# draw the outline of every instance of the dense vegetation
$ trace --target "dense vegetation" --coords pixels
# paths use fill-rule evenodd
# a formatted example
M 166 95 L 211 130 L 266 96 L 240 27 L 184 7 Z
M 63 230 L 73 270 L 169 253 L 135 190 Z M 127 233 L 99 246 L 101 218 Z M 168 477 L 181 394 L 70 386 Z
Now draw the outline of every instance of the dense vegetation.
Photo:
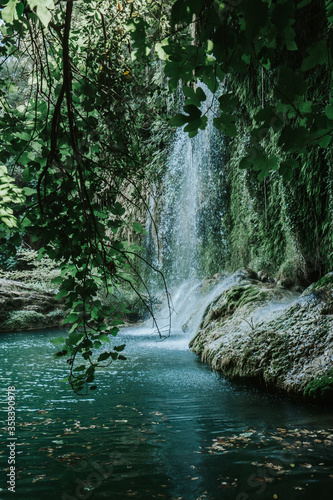
M 305 283 L 331 269 L 333 261 L 332 238 L 332 190 L 331 137 L 333 126 L 331 74 L 333 6 L 329 0 L 230 0 L 178 0 L 168 3 L 144 0 L 128 2 L 80 0 L 74 1 L 9 0 L 3 3 L 0 86 L 0 113 L 2 149 L 0 170 L 1 192 L 0 209 L 2 256 L 4 268 L 23 241 L 58 263 L 60 274 L 54 281 L 59 287 L 58 297 L 66 297 L 69 311 L 66 322 L 72 324 L 69 337 L 59 339 L 59 357 L 67 357 L 70 369 L 69 382 L 78 391 L 93 382 L 96 365 L 123 358 L 120 345 L 94 359 L 93 351 L 117 333 L 124 304 L 105 306 L 96 293 L 103 287 L 110 297 L 120 285 L 136 289 L 140 283 L 147 295 L 141 297 L 150 309 L 150 296 L 136 266 L 140 248 L 133 233 L 142 234 L 145 230 L 133 216 L 146 210 L 148 184 L 158 179 L 163 169 L 163 153 L 168 135 L 168 114 L 180 81 L 184 99 L 184 113 L 173 113 L 172 125 L 182 127 L 192 137 L 207 124 L 207 118 L 199 108 L 207 96 L 195 83 L 200 79 L 218 98 L 220 108 L 213 124 L 228 138 L 222 145 L 225 186 L 227 194 L 223 202 L 230 249 L 223 255 L 215 253 L 219 243 L 210 233 L 209 247 L 202 252 L 219 255 L 218 262 L 207 261 L 206 272 L 249 264 L 291 276 Z M 84 364 L 76 362 L 77 354 L 83 355 Z

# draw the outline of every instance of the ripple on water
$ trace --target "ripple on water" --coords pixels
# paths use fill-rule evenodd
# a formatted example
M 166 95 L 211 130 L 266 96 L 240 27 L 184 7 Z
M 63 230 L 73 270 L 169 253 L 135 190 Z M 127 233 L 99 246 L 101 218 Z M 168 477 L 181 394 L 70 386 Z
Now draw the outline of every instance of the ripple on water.
M 116 368 L 98 370 L 95 397 L 82 398 L 67 392 L 59 381 L 67 374 L 64 364 L 54 362 L 49 355 L 57 349 L 48 341 L 60 332 L 43 332 L 1 336 L 0 375 L 6 375 L 8 383 L 15 384 L 17 392 L 17 472 L 18 498 L 54 500 L 83 497 L 121 500 L 132 496 L 141 500 L 156 498 L 195 500 L 201 498 L 212 500 L 258 499 L 267 498 L 312 500 L 317 494 L 322 500 L 331 499 L 333 468 L 333 417 L 329 411 L 294 403 L 280 396 L 265 394 L 258 390 L 232 384 L 212 372 L 185 348 L 188 340 L 182 337 L 182 332 L 176 332 L 175 337 L 163 342 L 155 342 L 154 337 L 142 329 L 122 330 L 116 345 L 126 342 L 127 361 L 117 363 Z M 0 494 L 6 500 L 10 497 L 5 490 Z

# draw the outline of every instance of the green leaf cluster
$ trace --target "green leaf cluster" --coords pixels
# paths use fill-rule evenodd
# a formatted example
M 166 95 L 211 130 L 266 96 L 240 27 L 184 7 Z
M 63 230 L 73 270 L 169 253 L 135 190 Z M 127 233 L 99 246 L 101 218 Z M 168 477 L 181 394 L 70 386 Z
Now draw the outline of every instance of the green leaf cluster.
M 123 286 L 135 291 L 139 278 L 135 263 L 141 250 L 140 239 L 146 234 L 144 227 L 128 215 L 140 198 L 146 166 L 154 153 L 154 145 L 148 134 L 148 147 L 143 145 L 151 119 L 150 105 L 160 90 L 146 74 L 149 38 L 153 27 L 135 12 L 132 5 L 84 0 L 61 2 L 34 0 L 8 0 L 2 10 L 2 26 L 3 42 L 0 48 L 0 134 L 2 145 L 0 175 L 0 238 L 13 253 L 24 239 L 58 265 L 59 273 L 52 282 L 58 288 L 56 299 L 64 301 L 68 313 L 63 324 L 69 327 L 68 337 L 57 339 L 54 343 L 60 348 L 55 357 L 66 359 L 69 369 L 68 382 L 78 394 L 88 390 L 99 365 L 125 359 L 118 345 L 105 354 L 103 346 L 111 347 L 110 338 L 116 336 L 127 306 L 119 300 L 115 306 L 107 306 L 98 298 L 102 289 L 108 298 Z M 146 2 L 142 2 L 142 12 L 151 8 Z M 133 234 L 133 242 L 128 242 L 126 232 Z M 14 173 L 13 179 L 7 174 L 9 166 Z M 22 65 L 27 70 L 15 72 Z
M 165 73 L 169 80 L 170 89 L 175 90 L 181 80 L 185 101 L 189 100 L 188 89 L 193 88 L 198 80 L 205 83 L 211 92 L 216 93 L 219 98 L 220 114 L 213 120 L 216 127 L 232 138 L 237 136 L 244 120 L 252 120 L 250 138 L 241 166 L 254 169 L 262 180 L 276 170 L 290 178 L 289 172 L 293 167 L 295 154 L 307 155 L 308 148 L 316 146 L 326 148 L 330 145 L 333 128 L 331 83 L 318 103 L 308 98 L 309 80 L 314 72 L 330 73 L 330 61 L 332 57 L 332 6 L 328 0 L 319 4 L 314 0 L 269 2 L 265 0 L 245 0 L 235 5 L 216 0 L 209 2 L 203 1 L 177 0 L 172 6 L 171 21 L 174 29 L 158 48 L 157 53 L 164 62 Z M 193 98 L 186 114 L 176 114 L 171 121 L 174 126 L 187 126 L 183 129 L 192 136 L 206 124 L 200 110 L 201 101 Z M 241 85 L 246 78 L 249 83 L 249 91 L 245 99 L 240 99 L 237 90 L 237 81 Z M 277 141 L 281 152 L 282 165 L 271 157 L 269 151 Z M 251 88 L 251 83 L 255 77 L 260 81 L 259 88 Z M 289 169 L 285 169 L 285 161 L 289 162 Z M 255 107 L 251 94 L 256 98 Z M 256 105 L 257 113 L 253 112 Z

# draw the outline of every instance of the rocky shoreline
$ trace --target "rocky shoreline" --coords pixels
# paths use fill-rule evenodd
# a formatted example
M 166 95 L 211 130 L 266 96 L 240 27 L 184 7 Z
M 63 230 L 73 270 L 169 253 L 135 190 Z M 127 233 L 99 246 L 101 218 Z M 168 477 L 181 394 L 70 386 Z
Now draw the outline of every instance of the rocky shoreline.
M 61 326 L 63 320 L 65 315 L 64 308 L 64 301 L 55 300 L 55 292 L 47 291 L 42 291 L 20 282 L 6 279 L 0 279 L 0 332 L 6 332 L 36 330 L 57 327 Z
M 249 269 L 243 269 L 228 277 L 228 286 L 211 301 L 204 313 L 195 335 L 189 347 L 215 370 L 221 372 L 229 378 L 250 381 L 297 396 L 321 402 L 333 403 L 333 273 L 328 274 L 302 292 L 290 283 L 277 283 L 262 273 L 256 273 Z M 61 326 L 65 315 L 64 302 L 55 300 L 55 292 L 38 290 L 21 282 L 4 279 L 0 279 L 0 332 L 11 332 L 43 329 Z M 220 282 L 226 279 L 225 275 L 215 275 L 212 279 L 204 281 L 200 287 L 202 296 L 208 293 Z M 188 324 L 184 324 L 184 330 L 188 329 Z
M 233 283 L 207 307 L 195 336 L 190 343 L 190 348 L 215 370 L 221 372 L 231 379 L 249 380 L 290 394 L 328 403 L 333 403 L 333 273 L 329 273 L 318 282 L 313 284 L 301 293 L 294 289 L 288 289 L 268 279 L 263 282 L 253 270 L 242 270 L 235 274 Z

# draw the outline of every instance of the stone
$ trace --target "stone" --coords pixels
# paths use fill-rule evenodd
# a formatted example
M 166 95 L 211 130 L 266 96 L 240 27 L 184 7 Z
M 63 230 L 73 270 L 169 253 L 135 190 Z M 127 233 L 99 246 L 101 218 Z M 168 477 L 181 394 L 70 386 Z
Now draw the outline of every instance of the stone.
M 298 396 L 316 398 L 321 401 L 332 394 L 325 386 L 333 383 L 333 316 L 331 307 L 333 303 L 333 289 L 330 276 L 324 277 L 301 293 L 268 282 L 256 281 L 249 281 L 249 273 L 238 271 L 230 281 L 230 285 L 207 307 L 198 329 L 190 344 L 193 351 L 197 354 L 215 370 L 222 372 L 231 379 L 243 379 L 256 380 L 270 388 L 274 388 Z M 332 376 L 327 375 L 327 370 L 332 370 Z
M 245 279 L 254 280 L 258 280 L 258 276 L 256 272 L 253 270 L 249 268 L 245 268 L 238 270 L 235 274 Z
M 257 274 L 258 277 L 260 281 L 264 282 L 268 282 L 269 280 L 268 273 L 266 271 L 262 270 L 260 270 Z

